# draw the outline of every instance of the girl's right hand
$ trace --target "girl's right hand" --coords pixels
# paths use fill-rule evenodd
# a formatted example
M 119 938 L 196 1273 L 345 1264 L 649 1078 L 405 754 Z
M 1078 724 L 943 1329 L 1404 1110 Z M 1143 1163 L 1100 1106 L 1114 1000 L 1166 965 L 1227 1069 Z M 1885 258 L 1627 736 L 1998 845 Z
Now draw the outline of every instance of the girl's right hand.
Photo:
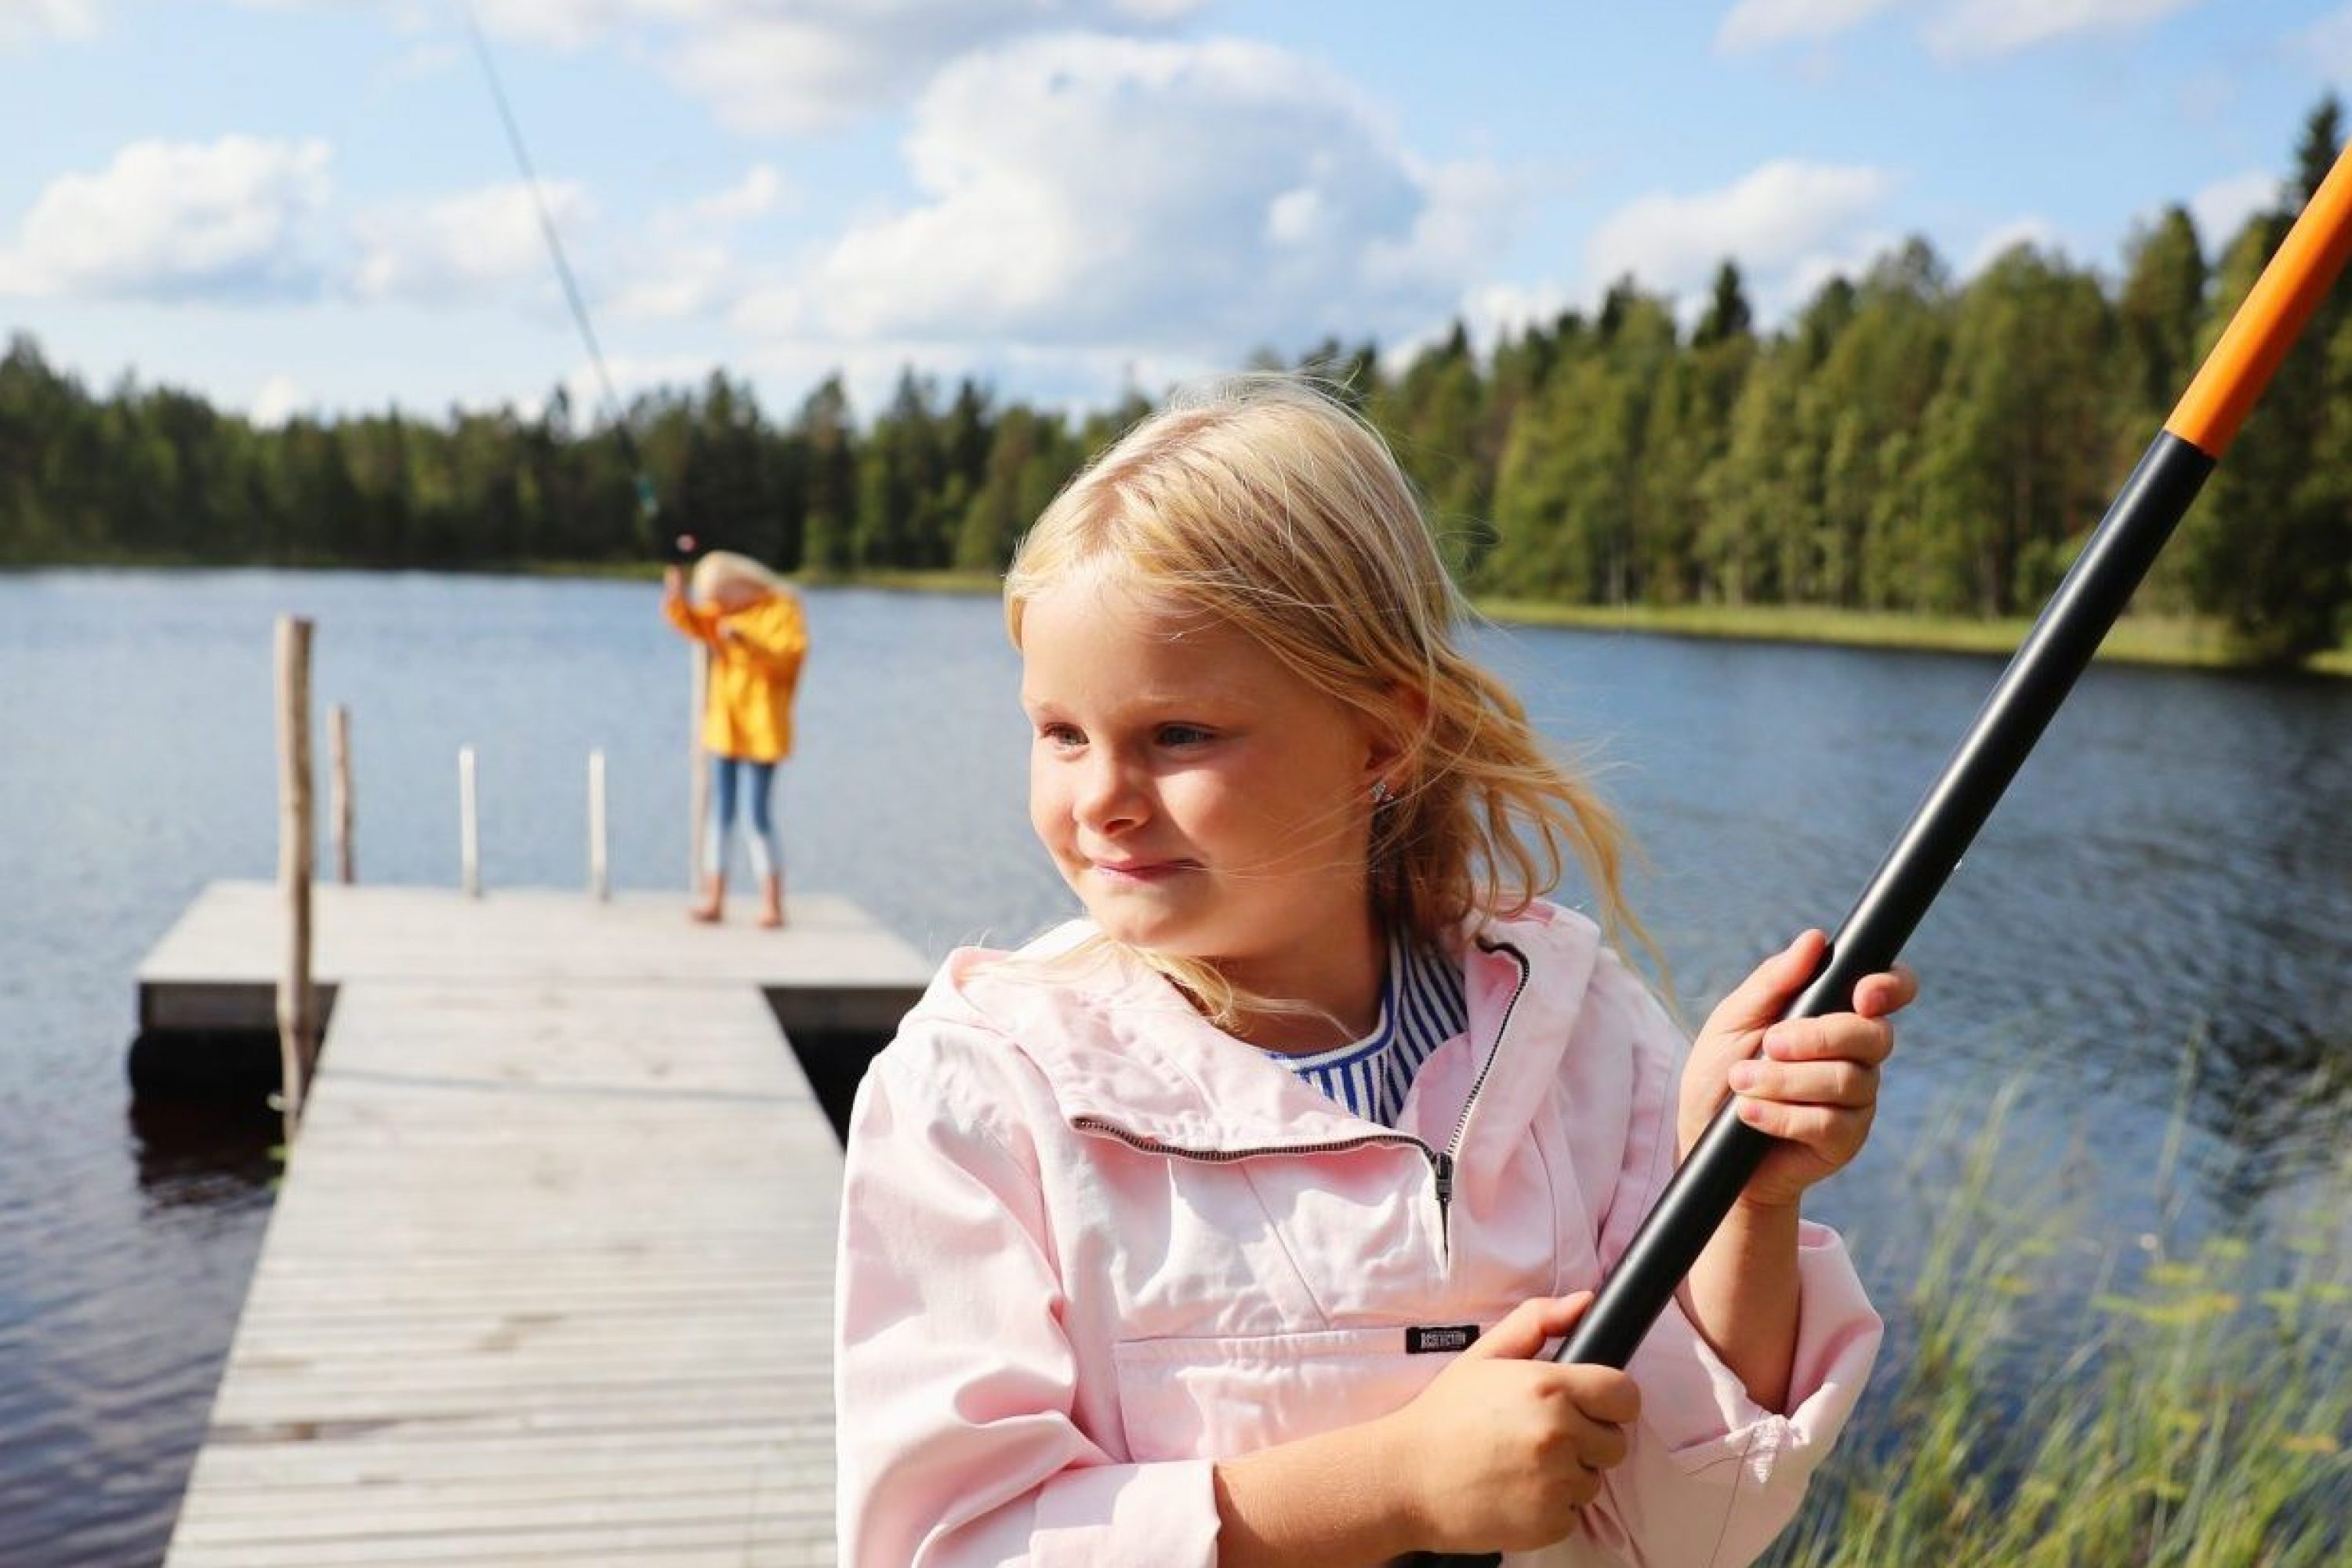
M 1640 1391 L 1629 1374 L 1614 1369 L 1535 1360 L 1546 1342 L 1565 1335 L 1593 1299 L 1590 1291 L 1570 1297 L 1529 1299 L 1481 1337 L 1411 1403 L 1394 1414 L 1400 1477 L 1414 1492 L 1413 1513 L 1429 1551 L 1461 1552 L 1533 1550 L 1550 1545 L 1573 1531 L 1579 1510 L 1598 1495 L 1604 1471 L 1622 1462 L 1628 1451 L 1628 1428 L 1640 1414 Z

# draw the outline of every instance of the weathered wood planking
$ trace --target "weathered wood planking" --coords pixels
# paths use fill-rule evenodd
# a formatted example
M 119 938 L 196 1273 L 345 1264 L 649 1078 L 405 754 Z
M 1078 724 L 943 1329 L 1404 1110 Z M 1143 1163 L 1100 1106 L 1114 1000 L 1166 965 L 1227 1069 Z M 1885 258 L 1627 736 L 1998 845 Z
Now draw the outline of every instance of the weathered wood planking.
M 789 1028 L 887 1030 L 918 995 L 930 967 L 915 950 L 844 900 L 816 893 L 790 896 L 791 927 L 781 932 L 756 929 L 749 901 L 735 901 L 724 925 L 699 928 L 684 920 L 684 896 L 626 891 L 604 902 L 563 890 L 494 889 L 477 900 L 452 889 L 320 883 L 313 887 L 313 978 L 330 1000 L 342 983 L 361 979 L 604 982 L 634 980 L 662 986 L 742 981 L 762 988 Z M 141 1029 L 156 1031 L 274 1027 L 274 995 L 287 918 L 283 893 L 274 883 L 224 881 L 208 885 L 142 962 L 137 975 Z
M 489 910 L 537 924 L 540 899 L 321 888 L 321 935 L 340 922 L 347 947 L 318 970 L 340 980 L 326 1049 L 286 1184 L 277 1200 L 165 1568 L 330 1568 L 341 1564 L 609 1564 L 615 1568 L 759 1568 L 833 1561 L 829 1324 L 840 1153 L 761 991 L 796 962 L 764 953 L 765 974 L 727 972 L 743 960 L 704 950 L 668 899 L 659 925 L 628 916 L 605 927 L 664 948 L 674 922 L 686 958 L 672 962 L 627 940 L 600 953 L 593 918 L 509 932 Z M 217 920 L 183 923 L 142 971 L 142 986 L 224 967 L 233 945 Z M 804 978 L 905 990 L 920 961 L 885 946 L 818 954 Z M 813 899 L 787 933 L 757 933 L 774 948 L 823 941 Z M 229 896 L 212 911 L 263 925 L 256 901 Z M 874 929 L 839 905 L 835 937 Z

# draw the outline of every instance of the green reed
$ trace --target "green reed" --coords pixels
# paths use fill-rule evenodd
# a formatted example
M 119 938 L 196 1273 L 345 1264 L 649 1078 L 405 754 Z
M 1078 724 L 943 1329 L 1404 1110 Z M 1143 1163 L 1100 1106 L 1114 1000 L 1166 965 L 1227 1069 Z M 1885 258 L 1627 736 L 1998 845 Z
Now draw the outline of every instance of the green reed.
M 1819 1477 L 1804 1514 L 1767 1560 L 1777 1568 L 1852 1568 L 1964 1563 L 2007 1568 L 2291 1568 L 2352 1562 L 2352 1160 L 2345 1160 L 2301 1211 L 2256 1237 L 2214 1235 L 2174 1249 L 2163 1236 L 2103 1238 L 2095 1216 L 2044 1196 L 2060 1184 L 2027 1170 L 2002 1136 L 2012 1091 L 1999 1097 L 1932 1214 L 1916 1270 L 1885 1313 L 1906 1342 Z M 2159 1198 L 2168 1191 L 2183 1120 L 2179 1113 L 2152 1173 Z M 2030 1340 L 2020 1319 L 2050 1300 L 2084 1303 L 2077 1311 L 2042 1312 Z

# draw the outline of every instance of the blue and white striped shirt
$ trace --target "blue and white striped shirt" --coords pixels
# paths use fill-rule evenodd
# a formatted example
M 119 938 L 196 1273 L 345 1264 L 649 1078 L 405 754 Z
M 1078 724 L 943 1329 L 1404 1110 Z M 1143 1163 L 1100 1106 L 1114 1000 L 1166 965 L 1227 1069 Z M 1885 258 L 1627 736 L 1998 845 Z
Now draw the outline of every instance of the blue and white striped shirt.
M 1418 1068 L 1439 1046 L 1466 1028 L 1467 1013 L 1461 969 L 1443 953 L 1391 938 L 1379 1020 L 1370 1034 L 1355 1042 L 1307 1057 L 1267 1053 L 1353 1113 L 1386 1126 L 1394 1126 Z

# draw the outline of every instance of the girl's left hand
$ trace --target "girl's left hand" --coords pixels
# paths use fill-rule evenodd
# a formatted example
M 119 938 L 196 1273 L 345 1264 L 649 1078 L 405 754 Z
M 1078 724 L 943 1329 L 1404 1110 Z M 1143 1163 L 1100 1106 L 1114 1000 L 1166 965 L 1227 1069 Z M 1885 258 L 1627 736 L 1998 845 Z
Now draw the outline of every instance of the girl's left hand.
M 1737 1094 L 1740 1119 L 1778 1140 L 1743 1191 L 1742 1202 L 1758 1206 L 1794 1205 L 1806 1188 L 1847 1164 L 1863 1147 L 1874 1115 L 1881 1066 L 1894 1049 L 1894 1030 L 1887 1018 L 1916 997 L 1918 983 L 1907 965 L 1865 977 L 1854 986 L 1853 1011 L 1781 1022 L 1781 1015 L 1820 969 L 1828 938 L 1817 930 L 1804 932 L 1787 949 L 1764 962 L 1713 1011 L 1698 1035 L 1682 1079 L 1679 1119 L 1680 1152 L 1686 1155 L 1727 1094 Z

